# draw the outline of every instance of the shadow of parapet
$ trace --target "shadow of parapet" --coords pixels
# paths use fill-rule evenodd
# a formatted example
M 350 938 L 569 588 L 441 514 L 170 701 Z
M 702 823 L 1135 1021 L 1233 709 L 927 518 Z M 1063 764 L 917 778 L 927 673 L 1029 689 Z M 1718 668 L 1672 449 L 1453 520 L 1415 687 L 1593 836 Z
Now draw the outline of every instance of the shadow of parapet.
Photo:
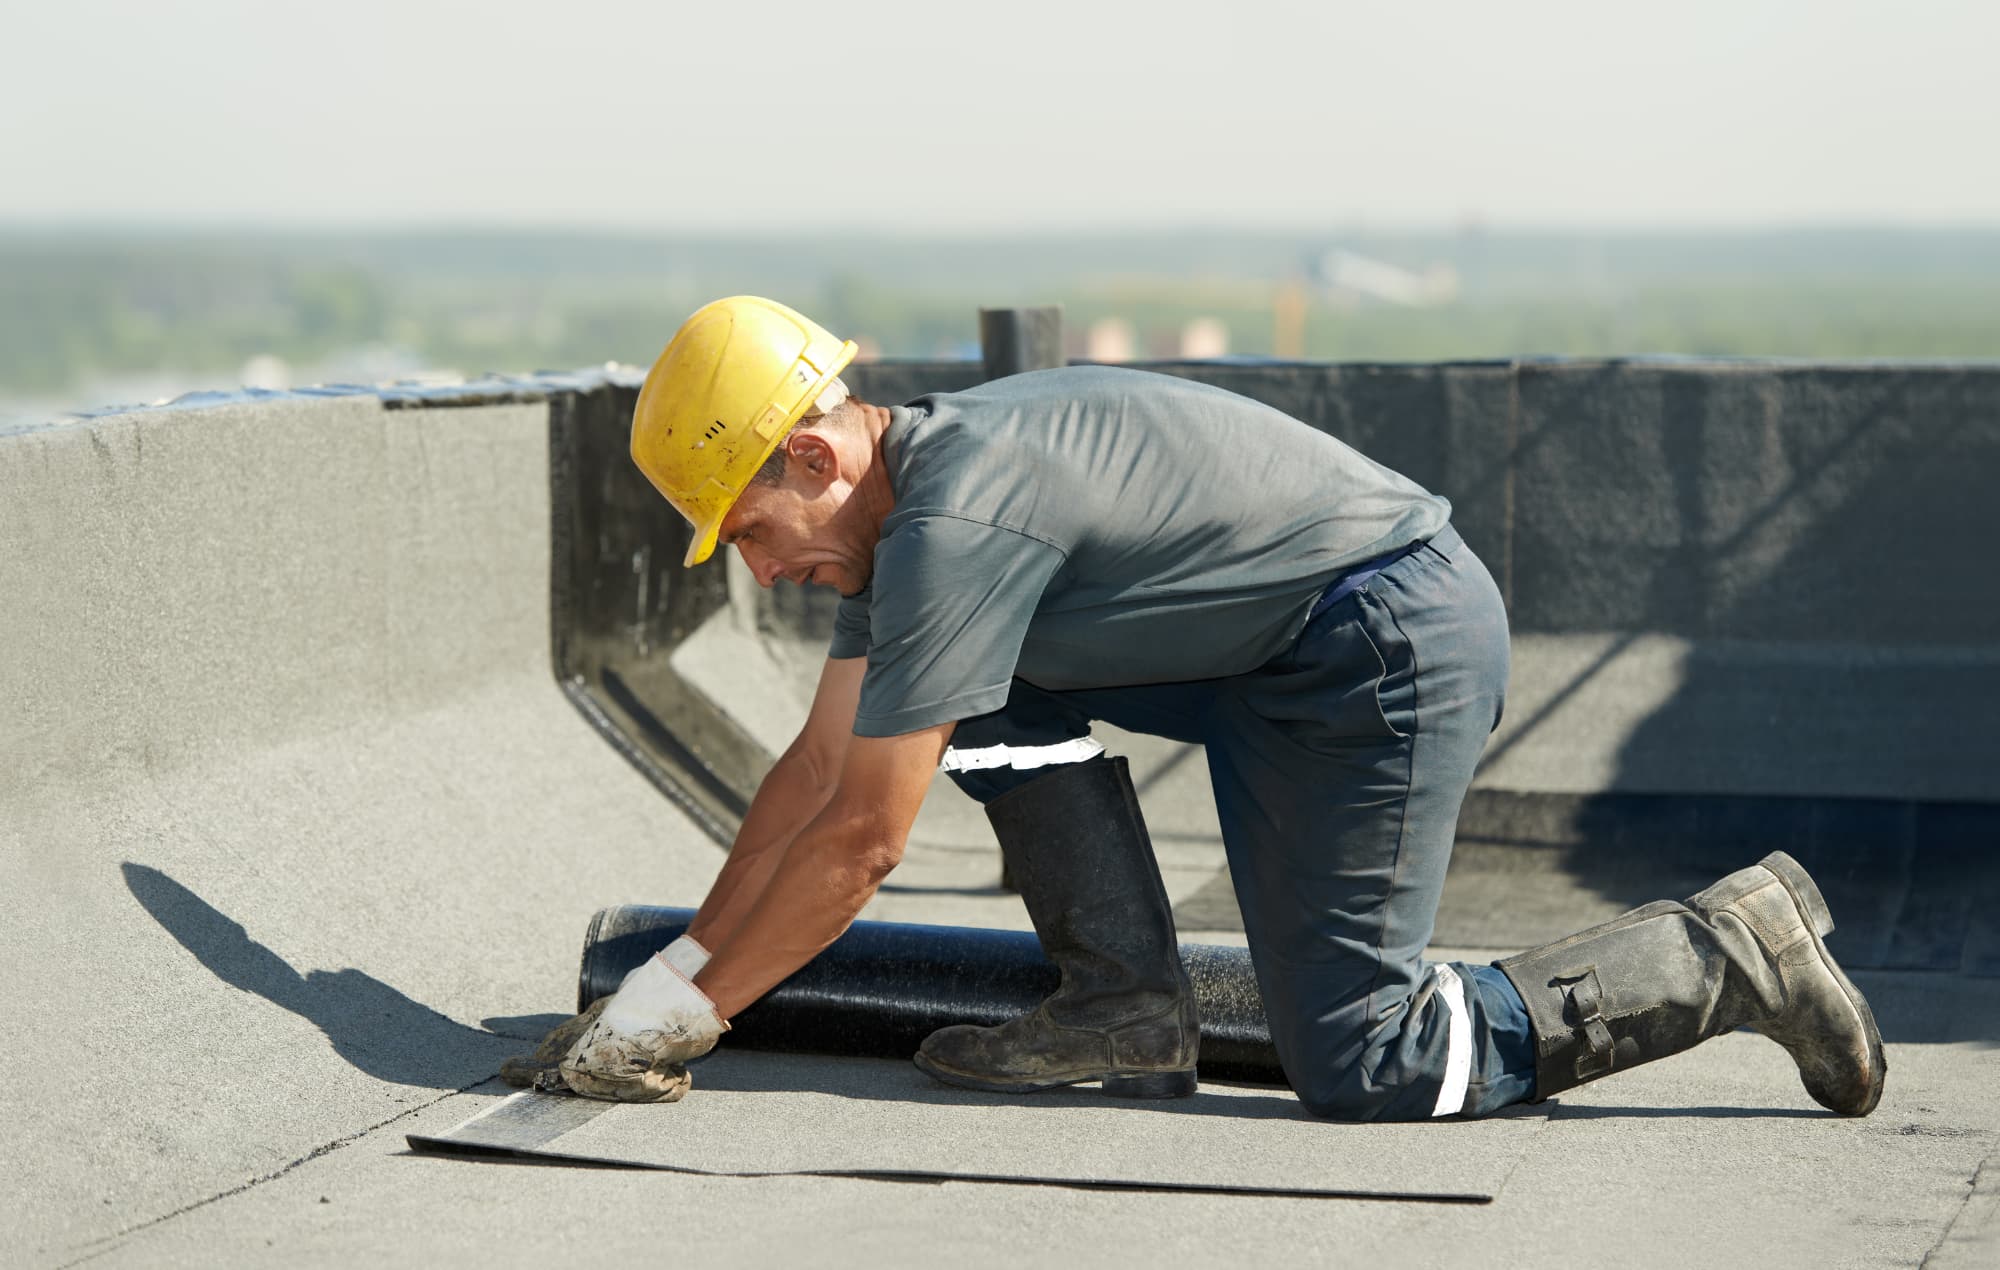
M 1516 564 L 1523 626 L 1661 632 L 1690 641 L 1677 688 L 1618 747 L 1609 791 L 1547 809 L 1571 873 L 1609 899 L 1631 906 L 1784 849 L 1819 879 L 1839 927 L 1829 945 L 1850 966 L 2000 975 L 2000 766 L 2000 737 L 1983 718 L 2000 694 L 2000 588 L 1994 587 L 1989 544 L 2000 539 L 2000 394 L 1993 369 L 1747 367 L 1728 375 L 1661 368 L 1614 383 L 1564 379 L 1553 369 L 1524 387 L 1524 413 L 1539 428 L 1572 434 L 1522 470 L 1527 485 L 1562 495 L 1564 526 L 1524 503 Z M 1652 468 L 1655 475 L 1600 497 L 1586 491 L 1588 472 L 1561 472 L 1564 456 L 1595 448 L 1595 468 Z M 1601 549 L 1583 553 L 1575 524 L 1588 524 Z
M 1883 800 L 1717 795 L 1592 794 L 1571 795 L 1475 789 L 1469 797 L 1437 934 L 1442 943 L 1498 949 L 1540 943 L 1650 901 L 1682 899 L 1773 851 L 1784 850 L 1806 867 L 1822 890 L 1837 925 L 1828 947 L 1850 968 L 1936 971 L 1992 978 L 1995 953 L 1991 914 L 2000 907 L 2000 853 L 1994 849 L 1991 806 Z
M 1881 808 L 1843 820 L 1829 817 L 1825 800 L 1707 799 L 1610 795 L 1571 799 L 1565 808 L 1545 797 L 1475 790 L 1473 818 L 1501 833 L 1497 841 L 1461 835 L 1455 849 L 1432 944 L 1452 956 L 1480 963 L 1566 936 L 1654 900 L 1682 900 L 1776 848 L 1789 851 L 1813 873 L 1837 924 L 1826 945 L 1868 997 L 1886 1041 L 1907 1044 L 2000 1044 L 2000 978 L 1962 971 L 1958 959 L 2000 906 L 1991 896 L 2000 877 L 1990 839 L 1979 862 L 1937 849 L 1916 858 L 1921 884 L 1905 888 L 1883 884 L 1887 864 L 1869 856 L 1879 842 L 1895 840 L 1888 821 L 1905 812 Z M 1243 929 L 1227 868 L 1174 906 L 1180 932 Z M 1797 835 L 1817 824 L 1820 838 L 1771 835 L 1772 803 L 1793 809 Z M 1926 964 L 1904 950 L 1937 949 L 1949 965 Z
M 458 1024 L 363 971 L 354 968 L 300 973 L 274 951 L 250 938 L 242 926 L 161 871 L 128 861 L 120 865 L 127 887 L 146 912 L 225 984 L 263 998 L 319 1027 L 338 1056 L 372 1077 L 399 1084 L 443 1090 L 457 1090 L 496 1072 L 501 1058 L 528 1048 L 521 1043 L 560 1019 L 552 1015 L 492 1021 L 525 1026 L 518 1037 L 480 1030 Z

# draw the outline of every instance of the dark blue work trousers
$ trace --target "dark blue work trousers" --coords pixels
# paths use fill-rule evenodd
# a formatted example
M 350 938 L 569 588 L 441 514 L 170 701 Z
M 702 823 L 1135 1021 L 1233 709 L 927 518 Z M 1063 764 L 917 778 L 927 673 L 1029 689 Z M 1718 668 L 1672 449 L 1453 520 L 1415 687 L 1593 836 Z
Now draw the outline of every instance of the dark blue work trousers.
M 1425 962 L 1462 802 L 1485 742 L 1500 718 L 1510 662 L 1505 610 L 1488 570 L 1448 526 L 1310 619 L 1292 647 L 1252 673 L 1206 681 L 1053 692 L 1017 680 L 1005 708 L 958 725 L 945 764 L 961 788 L 983 803 L 1045 772 L 1049 763 L 1087 759 L 1090 721 L 1205 746 L 1226 851 L 1249 947 L 1279 1058 L 1302 1103 L 1320 1115 L 1351 1120 L 1404 1120 L 1485 1113 L 1534 1095 L 1533 1051 L 1525 1009 L 1505 975 L 1489 966 Z

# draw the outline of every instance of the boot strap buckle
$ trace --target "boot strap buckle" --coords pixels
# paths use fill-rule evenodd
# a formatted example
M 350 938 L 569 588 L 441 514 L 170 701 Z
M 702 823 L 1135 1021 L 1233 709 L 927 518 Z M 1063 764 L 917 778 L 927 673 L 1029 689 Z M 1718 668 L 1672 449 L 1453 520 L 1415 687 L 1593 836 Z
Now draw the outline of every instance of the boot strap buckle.
M 1575 1071 L 1579 1080 L 1591 1079 L 1609 1072 L 1615 1064 L 1615 1042 L 1603 1013 L 1603 995 L 1594 967 L 1567 987 L 1568 1008 L 1584 1046 L 1575 1059 Z

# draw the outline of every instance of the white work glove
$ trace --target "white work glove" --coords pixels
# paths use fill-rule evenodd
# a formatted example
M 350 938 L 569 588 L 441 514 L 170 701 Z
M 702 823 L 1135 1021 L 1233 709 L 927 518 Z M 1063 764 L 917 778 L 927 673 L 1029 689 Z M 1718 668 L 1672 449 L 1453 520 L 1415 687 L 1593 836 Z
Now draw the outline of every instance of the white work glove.
M 566 1087 L 559 1068 L 579 1039 L 597 1020 L 612 998 L 606 996 L 549 1032 L 531 1055 L 506 1059 L 501 1066 L 501 1077 L 509 1084 L 524 1088 L 558 1091 Z M 691 979 L 709 960 L 710 953 L 698 942 L 684 934 L 670 943 L 659 955 Z M 648 1101 L 672 1101 L 679 1097 L 689 1084 L 686 1075 L 661 1071 L 648 1081 L 651 1092 Z
M 673 960 L 668 958 L 683 941 L 679 940 L 627 975 L 618 990 L 560 1064 L 563 1083 L 578 1094 L 606 1100 L 644 1102 L 672 1100 L 686 1090 L 686 1077 L 679 1065 L 708 1053 L 728 1028 L 708 998 L 692 983 L 692 975 L 674 962 L 692 955 L 706 963 L 706 951 L 689 939 Z

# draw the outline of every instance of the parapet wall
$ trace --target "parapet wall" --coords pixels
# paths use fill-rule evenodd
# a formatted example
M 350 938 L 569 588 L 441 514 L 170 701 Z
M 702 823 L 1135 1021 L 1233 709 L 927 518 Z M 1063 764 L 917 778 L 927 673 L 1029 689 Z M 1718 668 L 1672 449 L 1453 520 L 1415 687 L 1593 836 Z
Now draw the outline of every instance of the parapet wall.
M 1376 365 L 1173 363 L 1152 366 L 1254 396 L 1334 434 L 1453 499 L 1456 523 L 1500 579 L 1517 637 L 1509 713 L 1481 775 L 1482 788 L 1526 793 L 1690 795 L 1940 803 L 2000 803 L 1987 711 L 2000 696 L 2000 575 L 1983 556 L 2000 534 L 2000 503 L 1985 491 L 2000 469 L 2000 366 L 1835 366 L 1677 360 Z M 735 688 L 691 685 L 673 666 L 692 634 L 722 608 L 742 609 L 738 632 L 806 650 L 765 677 L 804 677 L 831 615 L 830 595 L 731 588 L 726 561 L 683 572 L 684 530 L 624 457 L 634 373 L 503 382 L 426 394 L 234 396 L 203 410 L 203 434 L 234 428 L 253 438 L 305 410 L 395 420 L 437 410 L 531 405 L 548 424 L 552 669 L 575 703 L 714 837 L 725 839 L 772 746 L 755 704 L 724 700 Z M 310 625 L 322 605 L 329 657 L 347 656 L 340 632 L 361 615 L 289 551 L 266 491 L 348 484 L 366 495 L 334 506 L 351 517 L 380 502 L 367 526 L 392 564 L 409 536 L 397 531 L 443 463 L 438 431 L 387 428 L 374 458 L 328 457 L 322 428 L 279 463 L 232 439 L 242 514 L 210 534 L 209 569 L 291 597 L 273 621 Z M 121 543 L 85 543 L 70 496 L 27 480 L 10 491 L 9 551 L 65 549 L 77 568 L 59 598 L 141 593 L 186 548 L 173 538 L 195 486 L 170 483 L 147 493 Z M 103 703 L 107 741 L 157 715 L 162 688 L 146 688 L 159 645 L 135 639 L 120 673 L 76 662 L 32 645 L 30 611 L 52 602 L 16 586 L 16 671 L 31 690 L 13 714 L 15 729 L 80 693 Z M 380 667 L 328 674 L 274 663 L 255 673 L 221 660 L 214 642 L 190 652 L 215 672 L 195 693 L 284 698 L 292 715 L 348 706 Z M 897 401 L 979 382 L 976 362 L 896 362 L 854 366 L 849 379 L 870 400 Z M 160 470 L 139 460 L 145 436 L 175 437 L 144 413 L 15 437 L 51 447 L 62 432 L 84 428 L 109 475 Z M 487 556 L 470 545 L 446 588 L 475 585 Z M 102 623 L 79 635 L 87 647 L 111 637 Z M 225 730 L 256 711 L 232 711 L 214 722 Z
M 1674 360 L 1377 365 L 1169 363 L 1150 366 L 1258 398 L 1333 434 L 1452 499 L 1457 525 L 1500 580 L 1517 638 L 1517 673 L 1508 719 L 1489 761 L 1486 784 L 1523 789 L 1975 800 L 2000 799 L 1984 714 L 2000 697 L 2000 572 L 1987 555 L 2000 530 L 2000 366 L 1835 366 Z M 857 367 L 856 391 L 883 401 L 978 382 L 976 364 L 934 363 Z M 818 629 L 828 611 L 782 595 L 769 606 L 794 628 Z
M 2000 476 L 2000 365 L 1841 365 L 1671 360 L 1390 365 L 1162 363 L 1149 368 L 1198 379 L 1265 401 L 1339 437 L 1453 499 L 1456 523 L 1501 580 L 1517 638 L 1510 710 L 1480 776 L 1482 790 L 1569 796 L 1572 820 L 1580 797 L 1616 794 L 1793 800 L 1785 817 L 1816 816 L 1820 800 L 1874 800 L 1876 814 L 1909 820 L 1913 804 L 2000 802 L 1989 711 L 2000 698 L 2000 571 L 1987 558 L 1987 544 L 2000 540 L 2000 503 L 1987 490 Z M 857 366 L 849 379 L 870 400 L 893 401 L 979 382 L 977 363 L 947 362 Z M 759 600 L 764 627 L 819 636 L 831 616 L 827 602 L 783 588 Z
M 120 1233 L 252 1183 L 476 1082 L 572 1007 L 577 936 L 593 909 L 638 895 L 698 903 L 721 859 L 709 840 L 601 741 L 550 676 L 551 405 L 588 383 L 558 380 L 476 392 L 238 395 L 0 434 L 0 966 L 0 1012 L 12 1037 L 49 1055 L 53 1079 L 11 1080 L 1 1092 L 0 1188 L 14 1199 L 0 1239 L 8 1264 L 77 1264 Z

